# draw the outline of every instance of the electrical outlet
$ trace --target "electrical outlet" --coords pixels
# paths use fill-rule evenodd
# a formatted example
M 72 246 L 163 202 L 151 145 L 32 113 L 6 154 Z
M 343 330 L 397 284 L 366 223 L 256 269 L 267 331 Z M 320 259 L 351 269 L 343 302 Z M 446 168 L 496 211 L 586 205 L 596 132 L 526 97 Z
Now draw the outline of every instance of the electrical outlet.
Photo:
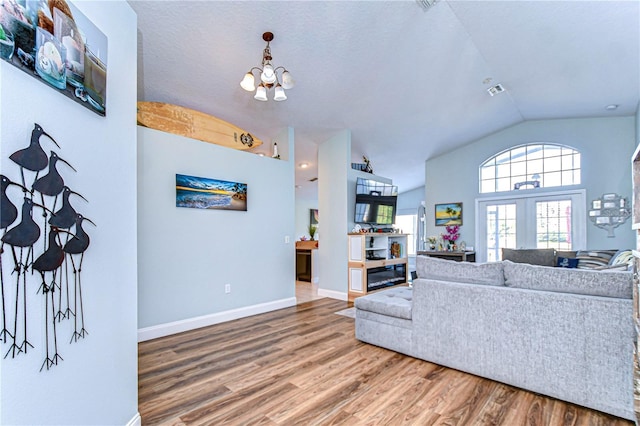
M 289 237 L 288 235 L 284 237 L 284 240 L 285 244 L 291 243 L 290 242 L 290 235 Z
M 231 285 L 229 284 L 225 284 L 225 293 L 231 293 Z

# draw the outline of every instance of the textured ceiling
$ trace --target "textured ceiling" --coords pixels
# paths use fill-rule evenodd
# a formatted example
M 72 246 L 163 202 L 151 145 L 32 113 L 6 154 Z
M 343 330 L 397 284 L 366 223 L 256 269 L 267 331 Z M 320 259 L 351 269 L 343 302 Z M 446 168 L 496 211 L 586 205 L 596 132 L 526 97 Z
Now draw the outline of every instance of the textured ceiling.
M 440 1 L 426 11 L 413 1 L 129 1 L 138 16 L 138 100 L 168 102 L 203 111 L 236 124 L 268 142 L 286 125 L 296 129 L 296 165 L 303 161 L 311 163 L 310 169 L 296 171 L 297 196 L 313 197 L 318 185 L 307 180 L 315 176 L 317 146 L 340 129 L 352 130 L 352 160 L 359 163 L 363 154 L 370 158 L 376 174 L 391 178 L 403 193 L 424 183 L 424 160 L 524 120 L 573 117 L 626 116 L 634 114 L 640 100 L 640 4 L 636 1 Z M 258 102 L 238 85 L 245 72 L 260 63 L 264 42 L 261 34 L 268 30 L 276 35 L 271 45 L 274 66 L 286 66 L 297 82 L 285 102 Z M 486 88 L 500 82 L 507 91 L 491 98 Z M 620 105 L 616 111 L 605 111 L 608 104 Z

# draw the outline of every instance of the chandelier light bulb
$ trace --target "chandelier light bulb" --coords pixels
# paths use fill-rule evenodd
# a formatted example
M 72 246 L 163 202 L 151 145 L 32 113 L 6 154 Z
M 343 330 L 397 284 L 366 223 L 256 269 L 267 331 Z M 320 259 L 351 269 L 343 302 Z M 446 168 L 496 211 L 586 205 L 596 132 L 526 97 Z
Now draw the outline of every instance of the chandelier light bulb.
M 255 99 L 261 101 L 267 101 L 266 90 L 265 86 L 262 84 L 261 84 L 257 87 L 256 92 L 254 98 Z
M 283 88 L 280 84 L 277 84 L 275 88 L 274 97 L 273 99 L 276 101 L 282 101 L 287 99 L 287 97 Z
M 286 70 L 285 70 L 282 75 L 282 87 L 285 89 L 292 89 L 295 83 L 290 73 Z
M 247 91 L 254 92 L 252 91 L 256 90 L 255 85 L 255 80 L 253 75 L 251 72 L 247 72 L 244 77 L 240 84 L 243 89 Z
M 275 83 L 276 79 L 276 75 L 273 68 L 270 64 L 266 64 L 263 69 L 261 76 L 262 83 L 263 82 L 267 84 L 271 84 Z

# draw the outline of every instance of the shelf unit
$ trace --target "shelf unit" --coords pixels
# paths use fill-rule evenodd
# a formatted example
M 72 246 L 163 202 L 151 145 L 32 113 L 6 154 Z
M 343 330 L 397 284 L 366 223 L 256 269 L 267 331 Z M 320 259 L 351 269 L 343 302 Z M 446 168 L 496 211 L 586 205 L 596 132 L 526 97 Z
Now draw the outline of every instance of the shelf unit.
M 382 289 L 397 285 L 408 284 L 407 234 L 393 233 L 361 233 L 348 235 L 348 286 L 348 297 L 349 301 L 373 291 Z
M 640 359 L 639 350 L 640 322 L 640 280 L 638 276 L 640 272 L 640 145 L 638 145 L 632 157 L 632 168 L 633 202 L 632 227 L 636 234 L 636 248 L 633 252 L 634 258 L 633 301 L 634 342 L 633 365 L 633 380 L 634 402 L 634 408 L 636 420 L 636 424 L 640 424 Z

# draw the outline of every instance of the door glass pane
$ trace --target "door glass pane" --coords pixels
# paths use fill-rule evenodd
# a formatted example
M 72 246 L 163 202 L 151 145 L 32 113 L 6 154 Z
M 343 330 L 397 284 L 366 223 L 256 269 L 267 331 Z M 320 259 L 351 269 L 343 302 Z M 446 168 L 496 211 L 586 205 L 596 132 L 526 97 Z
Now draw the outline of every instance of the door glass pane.
M 501 260 L 501 248 L 516 248 L 516 204 L 500 204 L 498 205 L 487 205 L 487 233 L 486 237 L 487 245 L 487 261 L 490 262 Z
M 554 248 L 562 250 L 571 250 L 572 245 L 571 238 L 571 199 L 551 201 L 540 201 L 536 202 L 536 234 L 537 248 Z

